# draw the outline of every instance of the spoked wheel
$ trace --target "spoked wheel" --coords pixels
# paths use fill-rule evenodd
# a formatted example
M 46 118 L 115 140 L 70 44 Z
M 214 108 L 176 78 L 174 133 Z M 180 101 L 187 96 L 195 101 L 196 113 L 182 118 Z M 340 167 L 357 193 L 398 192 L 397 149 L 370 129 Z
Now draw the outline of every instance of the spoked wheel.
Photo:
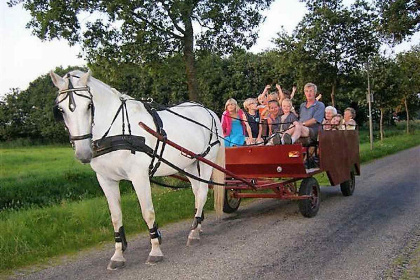
M 228 213 L 232 213 L 236 211 L 239 207 L 241 200 L 241 198 L 235 198 L 233 193 L 238 192 L 232 189 L 225 189 L 225 198 L 223 208 L 223 212 Z
M 355 175 L 353 171 L 351 171 L 350 176 L 350 180 L 344 182 L 340 184 L 341 191 L 344 197 L 345 196 L 351 196 L 353 193 L 355 189 Z
M 299 209 L 302 215 L 306 217 L 314 217 L 317 213 L 319 209 L 320 205 L 320 188 L 318 183 L 316 179 L 312 177 L 303 179 L 300 185 L 299 191 L 299 195 L 310 195 L 311 199 L 299 200 Z

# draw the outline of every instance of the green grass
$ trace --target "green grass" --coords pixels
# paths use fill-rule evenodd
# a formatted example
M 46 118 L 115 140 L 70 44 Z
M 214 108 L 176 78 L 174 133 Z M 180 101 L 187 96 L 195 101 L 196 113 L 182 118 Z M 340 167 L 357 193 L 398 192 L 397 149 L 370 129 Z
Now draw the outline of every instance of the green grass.
M 408 268 L 404 270 L 401 280 L 409 280 L 420 279 L 420 246 L 419 248 L 417 243 L 417 248 L 410 257 L 409 263 L 408 264 Z
M 400 249 L 399 254 L 393 261 L 390 266 L 385 273 L 385 277 L 382 279 L 394 279 L 409 280 L 420 279 L 420 241 L 416 237 L 410 238 L 403 248 Z
M 420 131 L 417 130 L 415 133 L 408 135 L 400 135 L 386 138 L 382 141 L 375 141 L 373 147 L 375 148 L 372 150 L 370 150 L 370 143 L 364 143 L 360 145 L 360 162 L 365 163 L 375 159 L 383 157 L 415 146 L 420 145 Z
M 384 127 L 384 137 L 386 138 L 400 135 L 405 134 L 406 130 L 406 123 L 405 121 L 402 121 L 395 123 L 395 125 L 387 126 Z M 360 142 L 361 144 L 366 143 L 370 143 L 369 133 L 369 129 L 368 127 L 364 127 L 359 130 L 359 136 Z M 414 121 L 410 121 L 410 133 L 414 133 L 419 131 L 420 129 L 420 120 L 416 120 Z M 380 136 L 379 127 L 377 124 L 374 128 L 373 133 L 373 137 L 374 141 L 376 141 L 380 140 Z
M 68 147 L 61 147 L 39 146 L 30 148 L 0 149 L 0 210 L 28 208 L 36 206 L 41 207 L 60 203 L 64 200 L 69 201 L 73 201 L 96 197 L 104 195 L 96 179 L 95 174 L 89 165 L 83 165 L 74 158 L 74 153 L 72 149 Z M 131 183 L 125 182 L 122 184 L 122 194 L 131 190 Z
M 87 165 L 83 165 L 74 159 L 74 153 L 72 149 L 68 147 L 42 146 L 36 146 L 36 147 L 0 149 L 0 155 L 1 161 L 0 178 L 4 178 L 5 176 L 18 178 L 22 176 L 53 176 L 52 171 L 53 173 L 71 170 L 78 171 L 90 171 L 90 167 Z
M 43 264 L 48 259 L 62 255 L 71 254 L 90 247 L 99 246 L 105 242 L 113 242 L 113 232 L 109 212 L 106 201 L 89 166 L 82 165 L 76 161 L 72 150 L 67 147 L 48 147 L 43 147 L 0 149 L 0 192 L 3 190 L 21 192 L 21 197 L 28 196 L 33 199 L 39 195 L 45 197 L 46 204 L 29 202 L 22 207 L 18 206 L 0 211 L 0 270 L 7 274 L 18 268 L 35 264 Z M 192 217 L 194 209 L 194 198 L 190 189 L 174 190 L 153 186 L 152 191 L 157 223 L 161 225 Z M 369 143 L 362 143 L 360 147 L 361 163 L 366 162 L 420 144 L 420 130 L 416 130 L 412 135 L 400 135 L 385 139 L 382 143 L 376 141 L 372 152 Z M 141 214 L 136 196 L 128 183 L 124 181 L 123 188 L 122 203 L 124 219 L 124 225 L 129 236 L 146 230 Z M 70 196 L 66 197 L 67 191 L 72 188 L 76 191 L 75 185 L 82 190 L 92 184 L 99 194 L 80 195 L 75 198 Z M 211 194 L 206 205 L 206 210 L 212 210 L 213 206 Z M 327 179 L 325 174 L 321 174 L 317 176 L 321 182 Z M 56 199 L 50 199 L 54 192 L 58 192 Z M 174 182 L 169 178 L 169 184 Z M 62 188 L 66 191 L 61 193 Z
M 82 249 L 113 241 L 113 232 L 108 208 L 105 197 L 100 197 L 76 202 L 64 203 L 46 208 L 38 208 L 15 211 L 6 211 L 0 212 L 0 270 L 9 273 L 14 269 L 30 264 L 42 264 L 49 258 L 59 255 L 76 253 Z M 153 200 L 156 213 L 156 218 L 160 226 L 182 219 L 191 218 L 194 212 L 194 197 L 190 189 L 175 190 L 165 189 L 159 187 L 153 187 Z M 142 218 L 138 201 L 134 193 L 129 193 L 122 196 L 122 205 L 125 228 L 128 236 L 135 234 L 141 231 L 146 231 L 146 226 Z M 205 209 L 208 211 L 212 210 L 212 197 L 210 194 Z

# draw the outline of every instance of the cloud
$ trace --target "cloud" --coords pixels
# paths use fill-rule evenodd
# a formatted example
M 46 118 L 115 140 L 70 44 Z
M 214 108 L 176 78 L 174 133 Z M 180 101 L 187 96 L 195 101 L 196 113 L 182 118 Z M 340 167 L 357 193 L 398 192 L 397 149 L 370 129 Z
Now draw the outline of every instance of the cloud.
M 268 10 L 263 13 L 266 17 L 265 22 L 261 25 L 258 39 L 256 43 L 250 50 L 250 51 L 255 53 L 263 51 L 270 48 L 274 48 L 274 44 L 271 42 L 282 29 L 282 28 L 290 34 L 301 20 L 306 12 L 305 4 L 298 1 L 282 0 L 277 0 L 272 3 L 269 10 Z

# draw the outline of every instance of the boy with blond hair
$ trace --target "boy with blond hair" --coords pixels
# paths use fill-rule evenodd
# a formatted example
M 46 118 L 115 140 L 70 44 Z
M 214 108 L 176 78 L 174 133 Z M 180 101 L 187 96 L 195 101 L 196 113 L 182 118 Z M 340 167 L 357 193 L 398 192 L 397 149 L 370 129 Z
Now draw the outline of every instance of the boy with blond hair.
M 263 143 L 262 134 L 261 116 L 260 115 L 258 109 L 258 103 L 257 99 L 253 98 L 249 98 L 244 101 L 243 105 L 245 110 L 245 114 L 248 124 L 251 129 L 251 134 L 250 136 L 247 130 L 246 133 L 246 142 L 248 145 L 251 144 L 258 144 Z

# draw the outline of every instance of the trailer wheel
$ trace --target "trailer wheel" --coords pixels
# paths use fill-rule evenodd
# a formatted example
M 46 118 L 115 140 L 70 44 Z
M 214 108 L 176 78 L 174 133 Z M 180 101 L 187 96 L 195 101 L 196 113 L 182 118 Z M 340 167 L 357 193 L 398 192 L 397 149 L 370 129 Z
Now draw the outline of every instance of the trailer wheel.
M 299 209 L 302 215 L 309 218 L 316 216 L 320 206 L 320 188 L 318 183 L 316 179 L 311 177 L 302 180 L 299 190 L 299 195 L 310 195 L 311 199 L 299 200 Z
M 233 193 L 238 192 L 231 189 L 225 189 L 225 198 L 223 206 L 223 212 L 228 213 L 232 213 L 236 211 L 239 207 L 241 200 L 241 198 L 235 198 Z
M 355 189 L 355 175 L 353 171 L 351 171 L 350 176 L 350 180 L 344 182 L 340 184 L 341 191 L 344 197 L 345 196 L 351 196 L 353 193 Z

